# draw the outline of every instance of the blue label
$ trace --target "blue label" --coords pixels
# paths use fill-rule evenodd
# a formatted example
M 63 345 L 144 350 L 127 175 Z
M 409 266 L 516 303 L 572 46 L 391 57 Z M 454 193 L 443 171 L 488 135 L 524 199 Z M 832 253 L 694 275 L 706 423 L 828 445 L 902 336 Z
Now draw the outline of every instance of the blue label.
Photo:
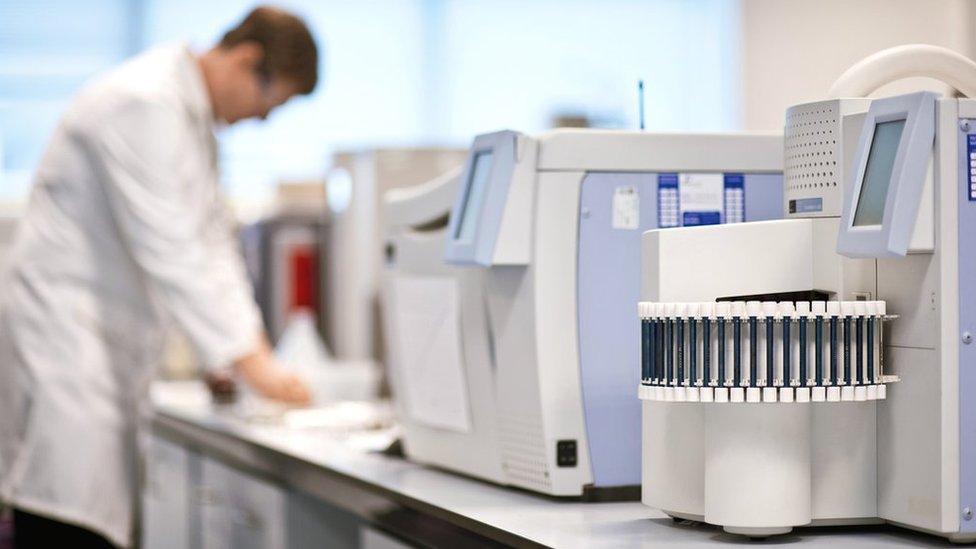
M 723 188 L 723 195 L 724 223 L 740 223 L 745 221 L 746 217 L 745 190 L 745 179 L 743 174 L 737 173 L 727 173 L 723 175 L 724 190 Z
M 703 212 L 684 212 L 682 218 L 683 226 L 715 225 L 721 223 L 721 212 L 715 211 L 707 211 Z
M 668 228 L 680 226 L 680 204 L 679 177 L 677 173 L 660 173 L 658 177 L 658 228 Z
M 658 175 L 658 188 L 672 188 L 677 189 L 679 184 L 679 177 L 677 173 L 662 173 Z
M 968 197 L 969 201 L 976 201 L 976 134 L 967 134 L 967 150 L 968 156 L 967 160 L 968 166 L 968 179 L 967 183 L 969 187 Z
M 744 175 L 735 173 L 725 173 L 724 176 L 724 185 L 726 189 L 737 188 L 744 189 Z

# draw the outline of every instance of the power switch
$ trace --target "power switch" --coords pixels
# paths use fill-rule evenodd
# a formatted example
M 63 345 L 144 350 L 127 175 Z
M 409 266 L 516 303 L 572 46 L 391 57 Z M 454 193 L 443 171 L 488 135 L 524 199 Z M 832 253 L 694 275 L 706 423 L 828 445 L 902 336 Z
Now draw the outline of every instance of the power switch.
M 557 442 L 556 455 L 558 467 L 576 467 L 578 459 L 577 456 L 577 444 L 576 440 L 559 440 Z

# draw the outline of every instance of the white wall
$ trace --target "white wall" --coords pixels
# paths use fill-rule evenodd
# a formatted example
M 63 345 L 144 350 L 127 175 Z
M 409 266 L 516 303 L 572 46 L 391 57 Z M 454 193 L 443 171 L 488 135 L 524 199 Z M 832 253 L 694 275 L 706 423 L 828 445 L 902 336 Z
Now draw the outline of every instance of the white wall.
M 974 40 L 976 33 L 976 3 L 965 0 L 741 0 L 742 58 L 742 112 L 744 129 L 782 129 L 784 110 L 790 105 L 823 98 L 835 79 L 853 64 L 864 57 L 887 47 L 909 43 L 925 43 L 945 46 L 971 57 L 976 51 Z
M 729 130 L 738 126 L 738 4 L 733 0 L 660 1 L 618 0 L 593 1 L 581 0 L 447 0 L 433 3 L 431 36 L 434 67 L 432 78 L 437 105 L 430 110 L 436 121 L 434 132 L 467 141 L 473 134 L 507 128 L 531 133 L 549 129 L 552 115 L 558 112 L 576 112 L 590 116 L 603 125 L 636 129 L 638 125 L 637 81 L 644 78 L 648 130 Z

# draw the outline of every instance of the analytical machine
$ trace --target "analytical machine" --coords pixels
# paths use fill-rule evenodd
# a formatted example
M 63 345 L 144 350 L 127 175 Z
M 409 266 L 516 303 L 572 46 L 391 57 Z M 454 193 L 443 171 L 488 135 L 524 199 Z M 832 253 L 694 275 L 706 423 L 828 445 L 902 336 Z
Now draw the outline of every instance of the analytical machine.
M 558 130 L 532 137 L 508 130 L 479 136 L 474 141 L 459 180 L 448 227 L 428 236 L 441 239 L 441 255 L 398 245 L 389 275 L 400 317 L 390 329 L 394 342 L 395 396 L 412 409 L 404 442 L 409 457 L 423 445 L 427 450 L 421 460 L 502 483 L 559 496 L 635 498 L 640 481 L 640 404 L 631 396 L 638 381 L 639 348 L 632 344 L 639 332 L 633 321 L 633 305 L 640 296 L 640 233 L 646 229 L 769 219 L 781 216 L 782 137 L 778 134 L 675 134 L 590 130 Z M 436 263 L 424 269 L 460 278 L 460 283 L 397 280 L 405 271 Z M 461 461 L 462 450 L 450 445 L 467 439 L 479 441 L 466 450 L 486 460 L 476 466 Z M 441 324 L 436 335 L 425 327 L 436 318 Z M 450 441 L 438 458 L 438 440 Z M 495 451 L 484 450 L 491 440 Z
M 705 521 L 751 537 L 785 533 L 795 526 L 890 522 L 964 542 L 976 540 L 976 369 L 976 296 L 969 284 L 976 278 L 976 247 L 969 240 L 976 232 L 976 102 L 924 92 L 874 99 L 864 97 L 882 85 L 907 76 L 935 76 L 970 98 L 976 90 L 976 63 L 947 50 L 930 46 L 904 46 L 876 54 L 850 69 L 837 83 L 828 100 L 794 106 L 787 111 L 784 141 L 784 220 L 750 224 L 651 231 L 644 233 L 641 318 L 643 437 L 643 501 L 676 517 Z
M 499 483 L 504 479 L 498 454 L 492 369 L 484 307 L 484 278 L 481 272 L 449 265 L 442 260 L 449 215 L 458 186 L 460 167 L 422 185 L 389 190 L 384 196 L 385 244 L 385 265 L 382 277 L 382 314 L 387 350 L 388 375 L 401 425 L 405 455 L 416 461 L 451 469 Z

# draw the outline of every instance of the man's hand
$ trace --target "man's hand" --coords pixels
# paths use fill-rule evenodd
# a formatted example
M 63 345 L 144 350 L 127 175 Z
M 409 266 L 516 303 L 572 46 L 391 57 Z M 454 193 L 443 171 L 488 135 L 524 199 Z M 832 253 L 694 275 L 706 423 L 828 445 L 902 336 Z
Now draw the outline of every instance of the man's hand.
M 277 362 L 272 353 L 266 339 L 262 335 L 254 352 L 238 360 L 234 364 L 237 372 L 255 391 L 267 398 L 284 402 L 291 405 L 306 406 L 311 402 L 311 394 L 305 382 L 298 376 L 289 371 Z
M 237 397 L 237 385 L 231 372 L 222 370 L 204 373 L 204 381 L 210 391 L 211 396 L 214 402 L 218 404 L 229 404 L 234 402 Z

